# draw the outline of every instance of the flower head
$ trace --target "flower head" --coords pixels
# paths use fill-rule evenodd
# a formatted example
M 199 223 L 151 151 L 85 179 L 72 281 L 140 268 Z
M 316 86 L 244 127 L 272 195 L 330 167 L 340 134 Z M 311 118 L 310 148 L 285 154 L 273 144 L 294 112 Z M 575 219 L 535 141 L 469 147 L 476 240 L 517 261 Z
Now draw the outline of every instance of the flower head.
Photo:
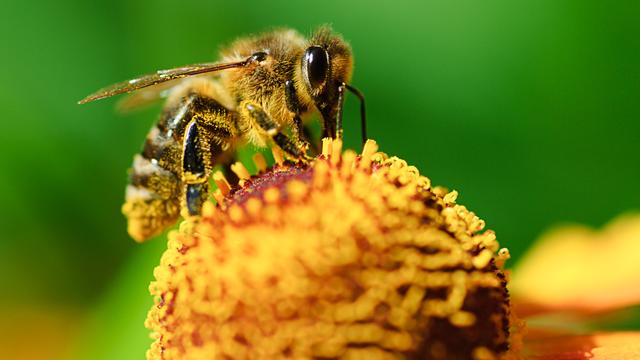
M 466 358 L 487 359 L 506 351 L 509 325 L 506 282 L 495 256 L 498 244 L 492 231 L 482 232 L 485 223 L 463 206 L 455 204 L 457 193 L 431 187 L 429 180 L 403 160 L 377 152 L 376 143 L 369 141 L 360 155 L 348 150 L 342 154 L 340 141 L 324 141 L 323 154 L 310 163 L 288 163 L 276 152 L 277 165 L 267 171 L 260 157 L 256 162 L 262 173 L 251 178 L 243 165 L 235 164 L 234 170 L 242 180 L 233 191 L 222 175 L 213 176 L 219 187 L 218 204 L 208 203 L 200 220 L 184 222 L 179 231 L 170 234 L 169 247 L 155 271 L 156 281 L 149 286 L 157 304 L 150 310 L 146 325 L 153 330 L 156 339 L 147 355 L 150 359 L 201 358 L 351 358 L 382 359 L 404 357 L 444 359 Z

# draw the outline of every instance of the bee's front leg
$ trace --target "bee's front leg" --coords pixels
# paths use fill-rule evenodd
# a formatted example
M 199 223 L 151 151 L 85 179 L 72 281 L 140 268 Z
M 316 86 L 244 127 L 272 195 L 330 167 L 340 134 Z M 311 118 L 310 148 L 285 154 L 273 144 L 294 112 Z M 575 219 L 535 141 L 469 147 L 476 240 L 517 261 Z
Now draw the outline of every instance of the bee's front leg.
M 281 127 L 274 121 L 269 116 L 258 104 L 248 101 L 243 101 L 240 105 L 240 114 L 258 127 L 268 135 L 278 147 L 282 149 L 288 157 L 295 159 L 307 159 L 306 152 L 308 148 L 308 144 L 305 142 L 298 139 L 297 141 L 281 131 Z
M 294 129 L 294 134 L 298 140 L 300 142 L 305 144 L 308 149 L 309 143 L 313 144 L 312 150 L 317 154 L 320 150 L 318 143 L 313 143 L 310 128 L 303 123 L 300 114 L 305 111 L 300 103 L 296 94 L 295 84 L 293 80 L 287 80 L 285 83 L 285 96 L 287 109 L 293 114 Z

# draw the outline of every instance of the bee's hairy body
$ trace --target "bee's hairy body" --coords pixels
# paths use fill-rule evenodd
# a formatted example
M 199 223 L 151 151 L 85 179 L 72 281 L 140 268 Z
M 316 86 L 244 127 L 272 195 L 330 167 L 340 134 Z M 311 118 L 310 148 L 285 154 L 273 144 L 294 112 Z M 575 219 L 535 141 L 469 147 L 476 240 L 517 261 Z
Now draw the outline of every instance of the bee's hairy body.
M 126 193 L 126 201 L 122 209 L 129 221 L 128 231 L 135 240 L 143 240 L 155 235 L 175 223 L 181 214 L 182 203 L 186 201 L 183 184 L 191 174 L 185 173 L 183 166 L 184 141 L 186 128 L 195 116 L 209 120 L 211 129 L 201 136 L 198 146 L 209 145 L 209 149 L 202 149 L 202 157 L 210 155 L 209 159 L 202 159 L 204 164 L 213 164 L 217 160 L 221 160 L 237 135 L 236 124 L 224 120 L 232 118 L 232 112 L 223 106 L 215 99 L 223 93 L 213 91 L 215 84 L 206 79 L 189 79 L 175 89 L 167 102 L 159 120 L 148 134 L 141 153 L 134 156 L 134 160 L 130 173 L 130 181 Z M 202 175 L 201 183 L 203 196 L 206 194 L 207 180 Z M 205 172 L 211 171 L 209 167 Z
M 308 41 L 293 30 L 279 30 L 256 37 L 238 40 L 228 49 L 222 52 L 222 63 L 243 63 L 239 66 L 209 77 L 199 76 L 183 80 L 171 90 L 159 120 L 149 133 L 141 153 L 135 155 L 123 210 L 128 219 L 128 231 L 134 239 L 141 241 L 157 235 L 176 222 L 180 216 L 199 215 L 202 205 L 208 197 L 209 177 L 213 166 L 232 162 L 236 146 L 248 142 L 258 147 L 277 146 L 291 159 L 305 161 L 308 144 L 302 133 L 304 122 L 312 112 L 319 111 L 323 118 L 324 136 L 341 137 L 341 111 L 344 89 L 351 76 L 352 60 L 350 47 L 339 37 L 326 28 L 321 28 Z

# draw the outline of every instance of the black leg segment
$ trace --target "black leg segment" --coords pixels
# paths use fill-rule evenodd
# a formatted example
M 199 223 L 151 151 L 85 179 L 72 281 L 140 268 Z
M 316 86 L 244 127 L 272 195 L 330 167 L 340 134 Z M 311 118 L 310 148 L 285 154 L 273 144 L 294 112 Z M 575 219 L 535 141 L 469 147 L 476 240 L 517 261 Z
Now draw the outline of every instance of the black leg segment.
M 361 129 L 362 141 L 363 147 L 366 142 L 368 138 L 367 135 L 366 116 L 366 112 L 365 99 L 363 94 L 359 90 L 352 86 L 345 84 L 346 89 L 348 90 L 358 97 L 360 101 L 361 123 Z
M 204 175 L 206 169 L 201 151 L 199 147 L 200 137 L 198 127 L 195 121 L 190 121 L 185 132 L 183 158 L 183 170 L 197 176 L 201 176 Z
M 341 140 L 343 136 L 343 118 L 344 96 L 345 88 L 346 84 L 343 83 L 338 86 L 337 114 L 336 117 L 336 137 Z
M 200 215 L 203 204 L 208 197 L 208 185 L 206 182 L 201 184 L 190 184 L 186 185 L 186 207 L 189 215 L 193 216 Z

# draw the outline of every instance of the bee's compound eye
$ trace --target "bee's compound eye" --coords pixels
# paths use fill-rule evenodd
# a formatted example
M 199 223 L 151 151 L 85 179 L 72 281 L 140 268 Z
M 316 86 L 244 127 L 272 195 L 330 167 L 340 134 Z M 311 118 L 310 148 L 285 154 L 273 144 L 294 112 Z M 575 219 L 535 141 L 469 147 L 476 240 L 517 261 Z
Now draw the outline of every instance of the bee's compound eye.
M 306 75 L 307 81 L 311 88 L 318 88 L 325 82 L 329 68 L 329 55 L 322 47 L 313 46 L 308 48 L 305 52 L 302 65 L 303 67 L 303 71 Z

